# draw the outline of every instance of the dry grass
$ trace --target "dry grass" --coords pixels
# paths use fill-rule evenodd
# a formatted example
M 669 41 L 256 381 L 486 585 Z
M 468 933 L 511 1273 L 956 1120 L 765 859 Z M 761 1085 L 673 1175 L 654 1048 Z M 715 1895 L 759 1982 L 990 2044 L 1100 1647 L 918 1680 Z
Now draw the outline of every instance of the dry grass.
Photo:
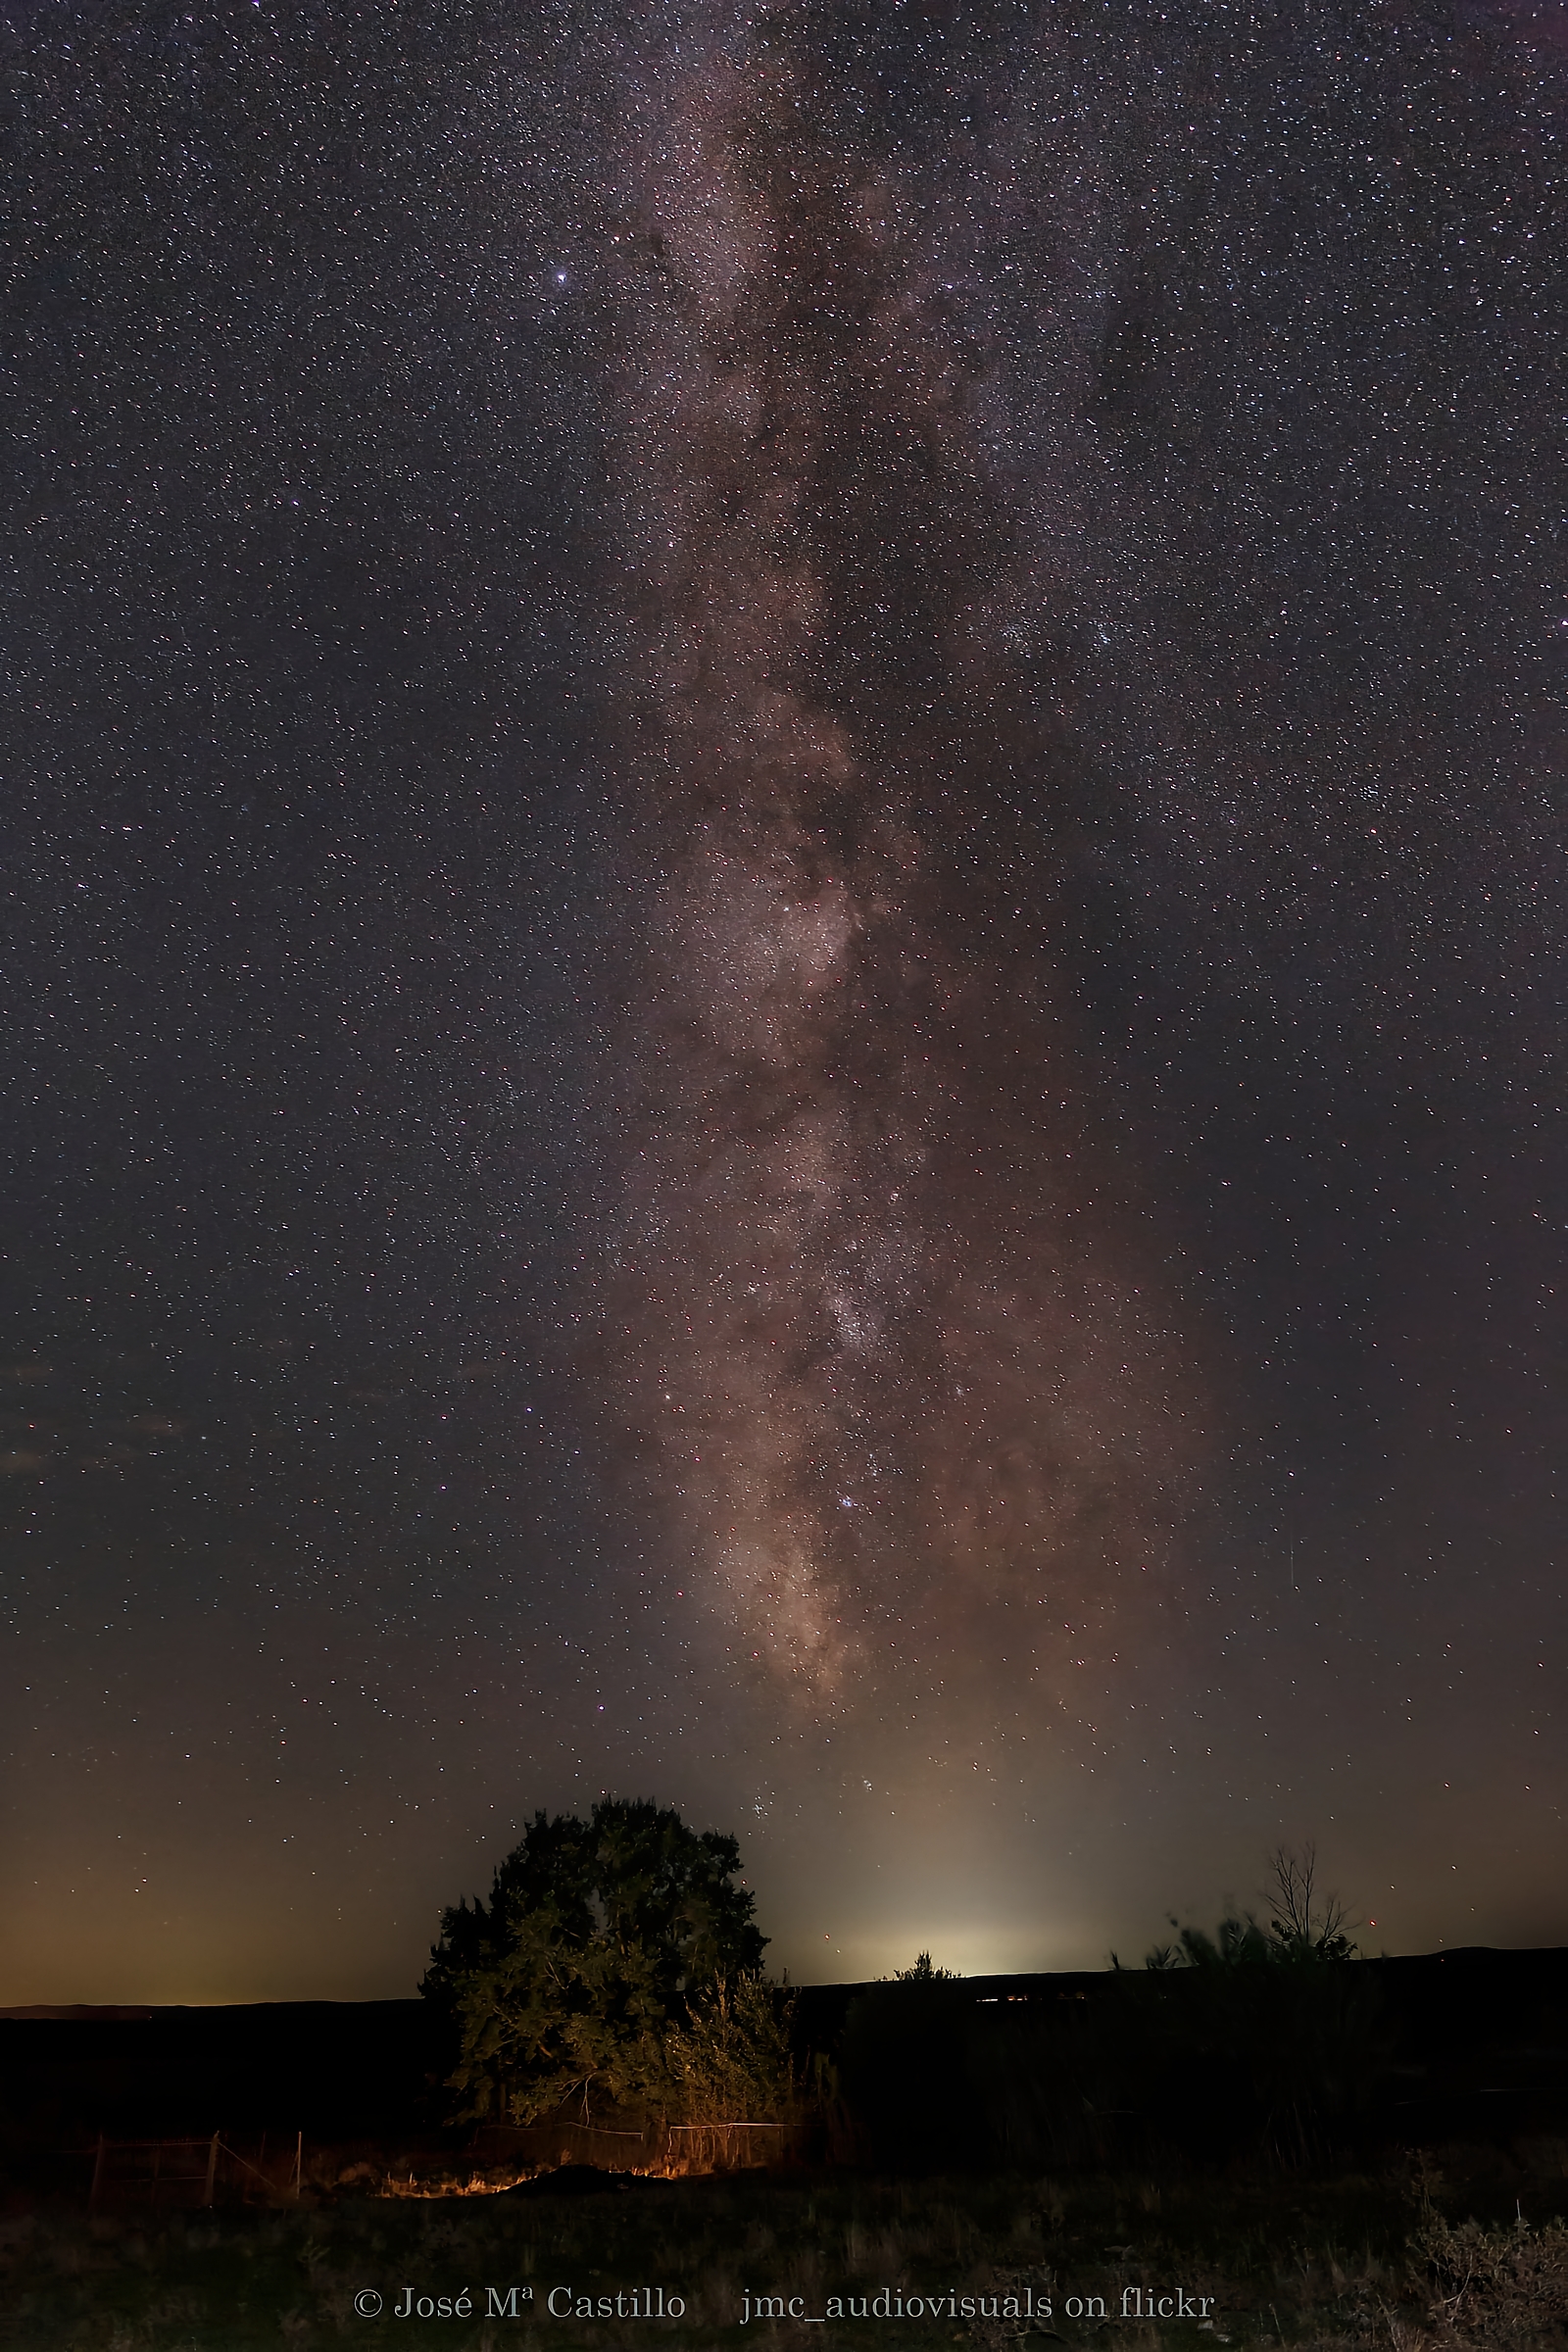
M 1119 2352 L 1568 2352 L 1568 2235 L 1540 2203 L 1556 2180 L 1526 2181 L 1514 2167 L 1511 2206 L 1528 2186 L 1538 2221 L 1445 2219 L 1426 2177 L 1302 2179 L 994 2178 L 918 2181 L 801 2173 L 637 2184 L 586 2197 L 493 2194 L 495 2181 L 463 2173 L 442 2195 L 433 2181 L 361 2181 L 331 2200 L 275 2213 L 192 2214 L 150 2224 L 45 2214 L 3 2235 L 0 2343 L 22 2352 L 249 2352 L 250 2346 L 365 2347 L 431 2341 L 464 2352 L 611 2346 L 651 2334 L 692 2351 L 801 2340 L 801 2319 L 743 2318 L 748 2294 L 797 2298 L 801 2317 L 883 2295 L 920 2301 L 918 2315 L 828 2321 L 804 2339 L 816 2352 L 885 2341 L 904 2349 L 1066 2345 Z M 557 2285 L 593 2299 L 647 2286 L 686 2301 L 681 2320 L 547 2317 L 543 2299 Z M 1118 2318 L 1124 2291 L 1177 2289 L 1207 2302 L 1209 2320 Z M 456 2300 L 466 2286 L 474 2308 L 454 2318 L 395 2318 L 404 2290 Z M 487 2287 L 518 2291 L 515 2319 L 485 2314 Z M 1008 2315 L 1030 2295 L 1053 2306 L 1044 2326 Z M 360 2317 L 354 2297 L 368 2287 L 385 2297 L 379 2316 Z M 1446 2211 L 1464 2215 L 1462 2169 L 1446 2186 Z

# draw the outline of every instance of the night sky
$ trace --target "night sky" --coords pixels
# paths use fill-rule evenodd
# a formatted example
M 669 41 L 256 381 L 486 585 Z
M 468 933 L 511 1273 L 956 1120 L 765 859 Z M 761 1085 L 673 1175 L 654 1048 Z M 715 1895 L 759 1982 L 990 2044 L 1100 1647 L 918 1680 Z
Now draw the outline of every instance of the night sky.
M 1568 667 L 1568 30 L 1551 0 L 4 0 L 4 810 L 2 2000 L 187 2001 L 411 1993 L 445 1903 L 481 1886 L 531 1812 L 647 1794 L 738 1837 L 775 1970 L 842 1980 L 933 1956 L 961 1970 L 1092 1966 L 1258 1895 L 1270 1847 L 1313 1838 L 1370 1950 L 1565 1941 L 1563 786 Z

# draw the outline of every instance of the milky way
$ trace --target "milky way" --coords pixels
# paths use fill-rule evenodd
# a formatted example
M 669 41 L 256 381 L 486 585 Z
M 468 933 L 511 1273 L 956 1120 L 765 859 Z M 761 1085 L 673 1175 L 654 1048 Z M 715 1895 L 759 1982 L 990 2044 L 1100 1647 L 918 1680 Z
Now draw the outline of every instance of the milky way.
M 1563 814 L 1568 669 L 1566 47 L 1539 0 L 540 0 L 22 3 L 0 17 L 7 70 L 6 578 L 9 1015 L 0 1265 L 0 1530 L 10 1812 L 3 1982 L 19 2001 L 409 1991 L 445 1903 L 479 1886 L 531 1813 L 644 1793 L 742 1838 L 773 1962 L 812 1975 L 1096 1962 L 1253 1889 L 1269 1846 L 1311 1837 L 1376 1943 L 1560 1937 L 1563 1807 Z
M 977 416 L 994 372 L 932 277 L 911 194 L 859 151 L 830 85 L 779 36 L 699 57 L 644 138 L 626 338 L 639 357 L 623 397 L 634 687 L 624 713 L 627 808 L 648 874 L 646 1006 L 630 1045 L 640 1110 L 607 1326 L 667 1557 L 720 1620 L 742 1677 L 849 1708 L 879 1681 L 877 1658 L 921 1659 L 956 1686 L 986 1663 L 979 1615 L 1009 1604 L 1013 1657 L 1053 1683 L 1110 1648 L 1129 1587 L 1146 1612 L 1168 1571 L 1172 1517 L 1197 1440 L 1199 1377 L 1134 1238 L 1134 1209 L 1100 1166 L 1053 955 L 1054 774 L 1064 762 L 1047 676 L 1018 652 L 1017 614 L 1032 593 L 1022 541 L 988 467 Z

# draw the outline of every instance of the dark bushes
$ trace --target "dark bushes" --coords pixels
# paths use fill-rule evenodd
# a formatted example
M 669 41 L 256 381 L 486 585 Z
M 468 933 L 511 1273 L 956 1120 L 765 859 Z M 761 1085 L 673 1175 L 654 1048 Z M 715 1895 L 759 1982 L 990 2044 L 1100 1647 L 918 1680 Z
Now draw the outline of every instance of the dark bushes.
M 1087 1999 L 980 2002 L 963 1983 L 896 1982 L 868 1988 L 849 2008 L 840 2048 L 841 2082 L 857 2154 L 879 2165 L 931 2169 L 956 2165 L 1080 2165 L 1181 2151 L 1208 2160 L 1260 2152 L 1293 2165 L 1329 2152 L 1342 2126 L 1365 2101 L 1388 2062 L 1379 1985 L 1362 1963 L 1266 1936 L 1249 1923 L 1227 1922 L 1213 1939 L 1189 1931 L 1180 1966 L 1109 1974 Z

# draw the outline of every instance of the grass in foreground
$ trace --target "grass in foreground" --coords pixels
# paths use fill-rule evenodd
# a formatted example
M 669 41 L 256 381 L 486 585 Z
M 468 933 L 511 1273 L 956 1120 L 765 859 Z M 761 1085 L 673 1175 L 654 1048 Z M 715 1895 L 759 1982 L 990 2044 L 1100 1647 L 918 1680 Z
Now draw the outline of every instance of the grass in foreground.
M 849 2175 L 730 2175 L 575 2197 L 346 2195 L 340 2201 L 255 2214 L 191 2214 L 149 2220 L 30 2215 L 1 2225 L 0 2342 L 21 2352 L 249 2352 L 250 2347 L 441 2345 L 462 2352 L 610 2346 L 660 2337 L 692 2352 L 792 2340 L 824 2352 L 855 2345 L 1001 2347 L 1096 2344 L 1106 2352 L 1201 2352 L 1218 2341 L 1240 2352 L 1406 2352 L 1465 2346 L 1568 2352 L 1568 2231 L 1549 2215 L 1568 2201 L 1568 2149 L 1544 2147 L 1513 2160 L 1456 2151 L 1444 2178 L 1426 2163 L 1376 2176 L 1226 2180 L 1204 2177 L 888 2180 Z

